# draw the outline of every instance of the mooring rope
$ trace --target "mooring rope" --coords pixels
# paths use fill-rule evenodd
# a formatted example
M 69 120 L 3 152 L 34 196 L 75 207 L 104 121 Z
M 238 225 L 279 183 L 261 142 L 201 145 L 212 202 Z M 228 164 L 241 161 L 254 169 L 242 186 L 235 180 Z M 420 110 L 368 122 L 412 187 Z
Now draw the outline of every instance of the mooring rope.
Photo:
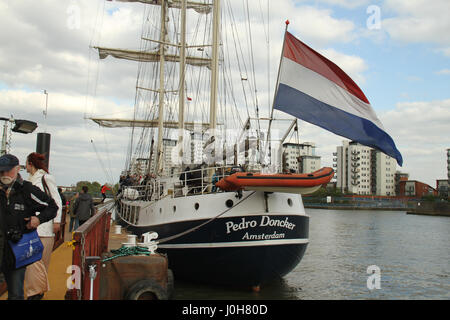
M 199 225 L 180 233 L 166 238 L 164 238 L 158 241 L 154 241 L 158 244 L 163 243 L 177 238 L 189 233 L 193 232 L 207 224 L 215 220 L 226 213 L 230 210 L 236 207 L 243 202 L 248 198 L 253 195 L 257 191 L 254 191 L 248 195 L 235 205 L 229 208 L 222 212 L 218 215 L 203 223 Z
M 111 250 L 111 251 L 114 255 L 110 257 L 103 259 L 102 262 L 106 262 L 117 258 L 120 257 L 132 255 L 144 255 L 148 256 L 152 254 L 151 253 L 150 250 L 146 247 L 138 246 L 135 246 L 131 247 L 122 247 L 116 250 Z

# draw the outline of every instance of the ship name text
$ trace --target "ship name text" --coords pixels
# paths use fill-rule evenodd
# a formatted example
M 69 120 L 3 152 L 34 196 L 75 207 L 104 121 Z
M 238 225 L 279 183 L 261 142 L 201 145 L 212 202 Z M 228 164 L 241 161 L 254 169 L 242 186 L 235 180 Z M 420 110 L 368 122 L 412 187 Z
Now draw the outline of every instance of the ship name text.
M 284 219 L 274 219 L 267 216 L 262 216 L 260 221 L 254 220 L 246 220 L 243 216 L 241 222 L 236 223 L 232 221 L 227 221 L 226 224 L 227 234 L 237 231 L 241 230 L 245 230 L 249 228 L 264 227 L 268 226 L 275 227 L 280 227 L 292 230 L 295 228 L 295 224 L 290 222 L 288 216 Z

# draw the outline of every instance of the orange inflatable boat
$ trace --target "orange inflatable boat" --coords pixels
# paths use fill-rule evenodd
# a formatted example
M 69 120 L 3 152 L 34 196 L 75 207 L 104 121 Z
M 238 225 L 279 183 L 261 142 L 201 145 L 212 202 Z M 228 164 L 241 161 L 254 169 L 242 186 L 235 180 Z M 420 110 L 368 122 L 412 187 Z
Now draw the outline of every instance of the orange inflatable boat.
M 294 174 L 290 173 L 286 174 L 268 174 L 241 172 L 238 172 L 223 178 L 218 183 L 217 181 L 216 186 L 225 191 L 250 190 L 258 190 L 272 192 L 281 192 L 307 194 L 315 191 L 320 188 L 320 186 L 329 182 L 334 175 L 334 169 L 325 166 L 324 168 L 308 174 Z

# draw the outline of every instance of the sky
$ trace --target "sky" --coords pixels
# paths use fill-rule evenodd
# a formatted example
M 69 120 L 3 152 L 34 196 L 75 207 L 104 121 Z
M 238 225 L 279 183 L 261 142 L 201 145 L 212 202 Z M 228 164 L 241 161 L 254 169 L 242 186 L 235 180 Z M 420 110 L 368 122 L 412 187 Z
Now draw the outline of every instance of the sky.
M 100 61 L 92 45 L 134 49 L 139 48 L 143 18 L 143 5 L 138 3 L 125 3 L 100 0 L 2 0 L 0 4 L 0 117 L 31 120 L 38 123 L 38 129 L 31 134 L 12 133 L 9 149 L 23 163 L 27 155 L 36 149 L 37 132 L 49 132 L 51 137 L 50 173 L 54 175 L 59 186 L 69 186 L 83 180 L 116 183 L 125 163 L 129 137 L 129 129 L 106 129 L 84 118 L 88 115 L 125 117 L 133 112 L 138 67 L 136 63 L 109 58 Z M 251 0 L 248 5 L 257 12 L 252 18 L 255 25 L 254 44 L 257 73 L 264 79 L 271 75 L 271 89 L 262 81 L 259 89 L 262 116 L 269 116 L 271 91 L 276 79 L 286 18 L 290 21 L 289 32 L 333 61 L 352 77 L 366 95 L 376 113 L 403 156 L 404 164 L 396 169 L 409 174 L 410 180 L 418 180 L 435 187 L 437 179 L 445 179 L 447 175 L 446 149 L 450 147 L 450 21 L 447 16 L 450 11 L 450 1 L 446 0 L 281 0 L 277 1 Z M 316 154 L 322 157 L 322 166 L 332 166 L 332 154 L 345 139 L 300 121 L 300 140 L 317 143 Z M 270 51 L 267 55 L 266 29 L 270 31 Z M 48 110 L 45 118 L 46 96 L 44 90 L 48 91 Z M 270 69 L 264 72 L 269 60 Z M 283 115 L 276 110 L 275 117 Z

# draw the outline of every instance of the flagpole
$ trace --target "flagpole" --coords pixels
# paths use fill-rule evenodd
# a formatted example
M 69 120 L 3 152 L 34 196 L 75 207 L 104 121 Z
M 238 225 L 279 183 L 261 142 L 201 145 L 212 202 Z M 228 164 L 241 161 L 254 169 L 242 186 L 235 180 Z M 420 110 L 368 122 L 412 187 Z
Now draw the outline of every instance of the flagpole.
M 268 142 L 270 157 L 271 155 L 271 140 L 269 140 L 272 121 L 273 121 L 274 105 L 278 90 L 279 86 L 279 81 L 281 68 L 281 64 L 283 57 L 285 45 L 286 33 L 288 28 L 289 22 L 290 24 L 289 20 L 285 20 L 285 30 L 283 40 L 282 50 L 281 52 L 279 66 L 278 70 L 276 86 L 275 87 L 274 96 L 272 104 L 271 112 L 269 120 L 269 124 L 266 141 L 266 146 Z M 271 159 L 270 162 L 271 164 Z

